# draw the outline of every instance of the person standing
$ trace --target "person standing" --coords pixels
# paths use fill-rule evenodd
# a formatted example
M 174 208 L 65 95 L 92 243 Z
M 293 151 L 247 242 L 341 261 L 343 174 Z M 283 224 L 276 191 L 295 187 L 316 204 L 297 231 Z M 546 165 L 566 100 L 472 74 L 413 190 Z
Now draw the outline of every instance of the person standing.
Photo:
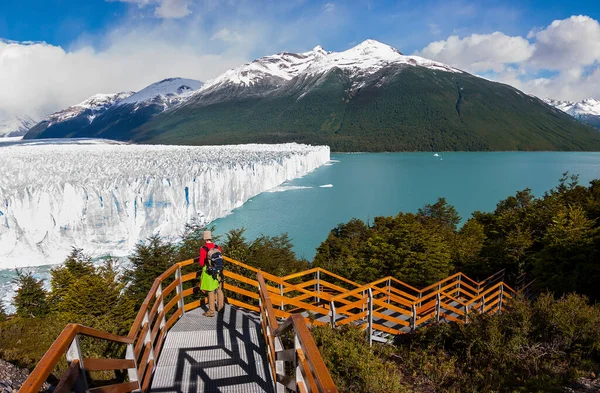
M 217 310 L 219 312 L 224 308 L 224 297 L 222 289 L 223 281 L 223 275 L 222 271 L 217 274 L 210 274 L 207 272 L 209 252 L 216 247 L 222 253 L 221 247 L 212 242 L 212 235 L 210 231 L 204 231 L 203 237 L 205 244 L 200 250 L 200 254 L 199 263 L 202 269 L 200 289 L 208 292 L 208 296 L 209 310 L 202 315 L 209 317 L 214 317 L 215 313 L 215 294 L 216 292 Z

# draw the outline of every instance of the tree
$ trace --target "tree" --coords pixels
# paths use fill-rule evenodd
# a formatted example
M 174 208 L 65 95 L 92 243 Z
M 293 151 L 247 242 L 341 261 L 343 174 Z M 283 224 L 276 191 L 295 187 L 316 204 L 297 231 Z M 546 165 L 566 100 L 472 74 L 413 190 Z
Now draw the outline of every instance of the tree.
M 423 223 L 417 215 L 400 213 L 395 217 L 377 217 L 373 229 L 374 234 L 367 243 L 368 252 L 369 256 L 363 269 L 362 282 L 371 281 L 389 275 L 414 285 L 427 285 L 447 277 L 453 269 L 451 258 L 451 228 L 447 226 L 448 234 L 441 230 L 434 230 L 440 225 Z
M 484 278 L 496 272 L 491 272 L 486 259 L 481 257 L 480 253 L 484 245 L 486 238 L 484 226 L 476 220 L 470 219 L 459 229 L 452 248 L 452 259 L 455 270 L 460 271 L 474 278 Z
M 233 229 L 229 231 L 226 235 L 227 240 L 223 244 L 222 246 L 224 254 L 233 259 L 242 262 L 246 263 L 248 260 L 248 256 L 250 252 L 250 248 L 244 235 L 245 229 L 243 226 L 241 229 Z
M 50 281 L 51 287 L 51 291 L 49 295 L 49 300 L 53 310 L 60 310 L 69 289 L 79 278 L 93 274 L 96 271 L 90 257 L 84 254 L 82 249 L 78 249 L 73 247 L 71 252 L 63 264 L 51 269 L 51 277 Z
M 251 265 L 277 276 L 282 276 L 308 268 L 308 262 L 297 260 L 293 251 L 291 242 L 287 234 L 285 233 L 281 235 L 272 237 L 263 235 L 258 238 L 250 245 L 248 255 L 248 260 Z
M 170 243 L 165 241 L 158 235 L 153 235 L 144 243 L 137 244 L 133 254 L 129 259 L 131 264 L 130 268 L 126 269 L 122 277 L 122 281 L 126 286 L 126 293 L 134 302 L 136 309 L 140 306 L 148 293 L 155 279 L 175 263 L 177 262 L 176 248 Z
M 455 208 L 447 203 L 445 198 L 441 197 L 432 205 L 427 203 L 423 208 L 419 208 L 417 214 L 421 217 L 434 219 L 443 225 L 448 227 L 454 231 L 456 231 L 457 227 L 461 220 L 461 218 Z
M 557 212 L 552 224 L 548 228 L 544 237 L 544 248 L 536 257 L 533 271 L 538 280 L 538 285 L 559 294 L 575 291 L 579 293 L 583 293 L 596 299 L 600 298 L 600 290 L 597 283 L 600 279 L 600 266 L 597 262 L 600 258 L 600 228 L 594 226 L 594 221 L 586 217 L 586 213 L 581 206 L 564 207 Z
M 21 317 L 32 318 L 42 317 L 46 315 L 50 312 L 47 296 L 47 292 L 43 286 L 43 281 L 34 278 L 31 272 L 23 273 L 23 270 L 16 270 L 17 276 L 13 282 L 18 286 L 13 302 L 16 309 L 16 314 Z
M 372 232 L 366 224 L 361 220 L 354 218 L 347 223 L 340 224 L 331 231 L 326 239 L 317 249 L 316 255 L 313 262 L 313 267 L 320 267 L 334 273 L 353 280 L 357 279 L 361 272 L 364 258 L 363 253 L 364 247 Z
M 105 317 L 110 320 L 119 304 L 121 300 L 121 292 L 124 286 L 118 279 L 118 275 L 115 269 L 113 260 L 109 257 L 100 268 L 94 269 L 91 273 L 75 278 L 68 287 L 62 301 L 59 305 L 58 310 L 80 316 Z

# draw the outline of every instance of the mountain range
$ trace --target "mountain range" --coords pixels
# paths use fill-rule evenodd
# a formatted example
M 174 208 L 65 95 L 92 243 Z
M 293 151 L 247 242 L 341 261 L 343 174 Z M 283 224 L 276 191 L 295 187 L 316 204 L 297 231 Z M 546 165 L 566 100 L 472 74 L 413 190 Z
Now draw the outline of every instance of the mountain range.
M 600 101 L 592 98 L 588 98 L 578 102 L 554 100 L 555 99 L 545 99 L 544 101 L 548 104 L 557 108 L 565 112 L 579 120 L 596 128 L 600 128 Z
M 49 116 L 30 130 L 24 138 L 81 137 L 98 137 L 143 143 L 184 144 L 188 145 L 298 142 L 329 145 L 333 151 L 554 150 L 600 150 L 600 133 L 541 100 L 509 86 L 478 77 L 442 63 L 415 56 L 407 56 L 392 47 L 373 40 L 368 40 L 344 52 L 328 52 L 319 46 L 305 53 L 282 53 L 263 57 L 226 72 L 206 83 L 182 78 L 169 79 L 156 83 L 137 93 L 95 96 L 79 104 Z
M 0 138 L 5 137 L 13 137 L 22 136 L 26 134 L 29 129 L 37 123 L 30 117 L 26 115 L 22 116 L 18 116 L 0 115 Z

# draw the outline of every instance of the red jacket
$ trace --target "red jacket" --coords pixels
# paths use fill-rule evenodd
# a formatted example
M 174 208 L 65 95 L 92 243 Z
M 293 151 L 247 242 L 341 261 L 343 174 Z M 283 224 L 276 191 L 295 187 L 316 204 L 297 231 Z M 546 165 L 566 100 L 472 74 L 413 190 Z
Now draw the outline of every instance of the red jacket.
M 205 263 L 207 256 L 207 252 L 205 248 L 205 247 L 209 250 L 215 247 L 216 245 L 212 242 L 206 242 L 205 246 L 204 246 L 200 248 L 200 257 L 199 261 L 200 267 L 203 267 Z M 221 251 L 222 252 L 221 246 L 217 246 L 220 252 Z

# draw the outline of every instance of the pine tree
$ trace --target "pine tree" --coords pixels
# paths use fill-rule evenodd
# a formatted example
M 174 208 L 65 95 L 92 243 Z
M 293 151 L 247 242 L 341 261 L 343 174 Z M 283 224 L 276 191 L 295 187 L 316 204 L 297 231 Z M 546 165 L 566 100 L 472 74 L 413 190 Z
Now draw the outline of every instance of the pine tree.
M 243 227 L 240 229 L 233 229 L 229 231 L 226 235 L 227 239 L 222 246 L 224 254 L 231 258 L 241 262 L 246 262 L 250 251 L 249 246 L 244 235 L 246 229 Z
M 132 266 L 124 272 L 121 280 L 126 286 L 126 293 L 134 302 L 136 309 L 141 305 L 156 278 L 174 264 L 177 260 L 176 249 L 171 243 L 165 241 L 158 235 L 154 235 L 148 238 L 146 242 L 137 245 L 133 254 L 129 259 Z
M 436 220 L 441 224 L 449 227 L 454 231 L 456 231 L 457 227 L 461 220 L 461 218 L 455 208 L 447 203 L 446 199 L 440 196 L 434 205 L 427 204 L 422 208 L 418 208 L 418 215 Z
M 48 314 L 50 310 L 47 297 L 48 297 L 47 291 L 44 289 L 42 280 L 38 280 L 34 278 L 31 272 L 24 273 L 20 270 L 17 269 L 17 276 L 14 281 L 18 287 L 16 295 L 13 300 L 17 315 L 23 317 L 30 318 L 42 317 Z

